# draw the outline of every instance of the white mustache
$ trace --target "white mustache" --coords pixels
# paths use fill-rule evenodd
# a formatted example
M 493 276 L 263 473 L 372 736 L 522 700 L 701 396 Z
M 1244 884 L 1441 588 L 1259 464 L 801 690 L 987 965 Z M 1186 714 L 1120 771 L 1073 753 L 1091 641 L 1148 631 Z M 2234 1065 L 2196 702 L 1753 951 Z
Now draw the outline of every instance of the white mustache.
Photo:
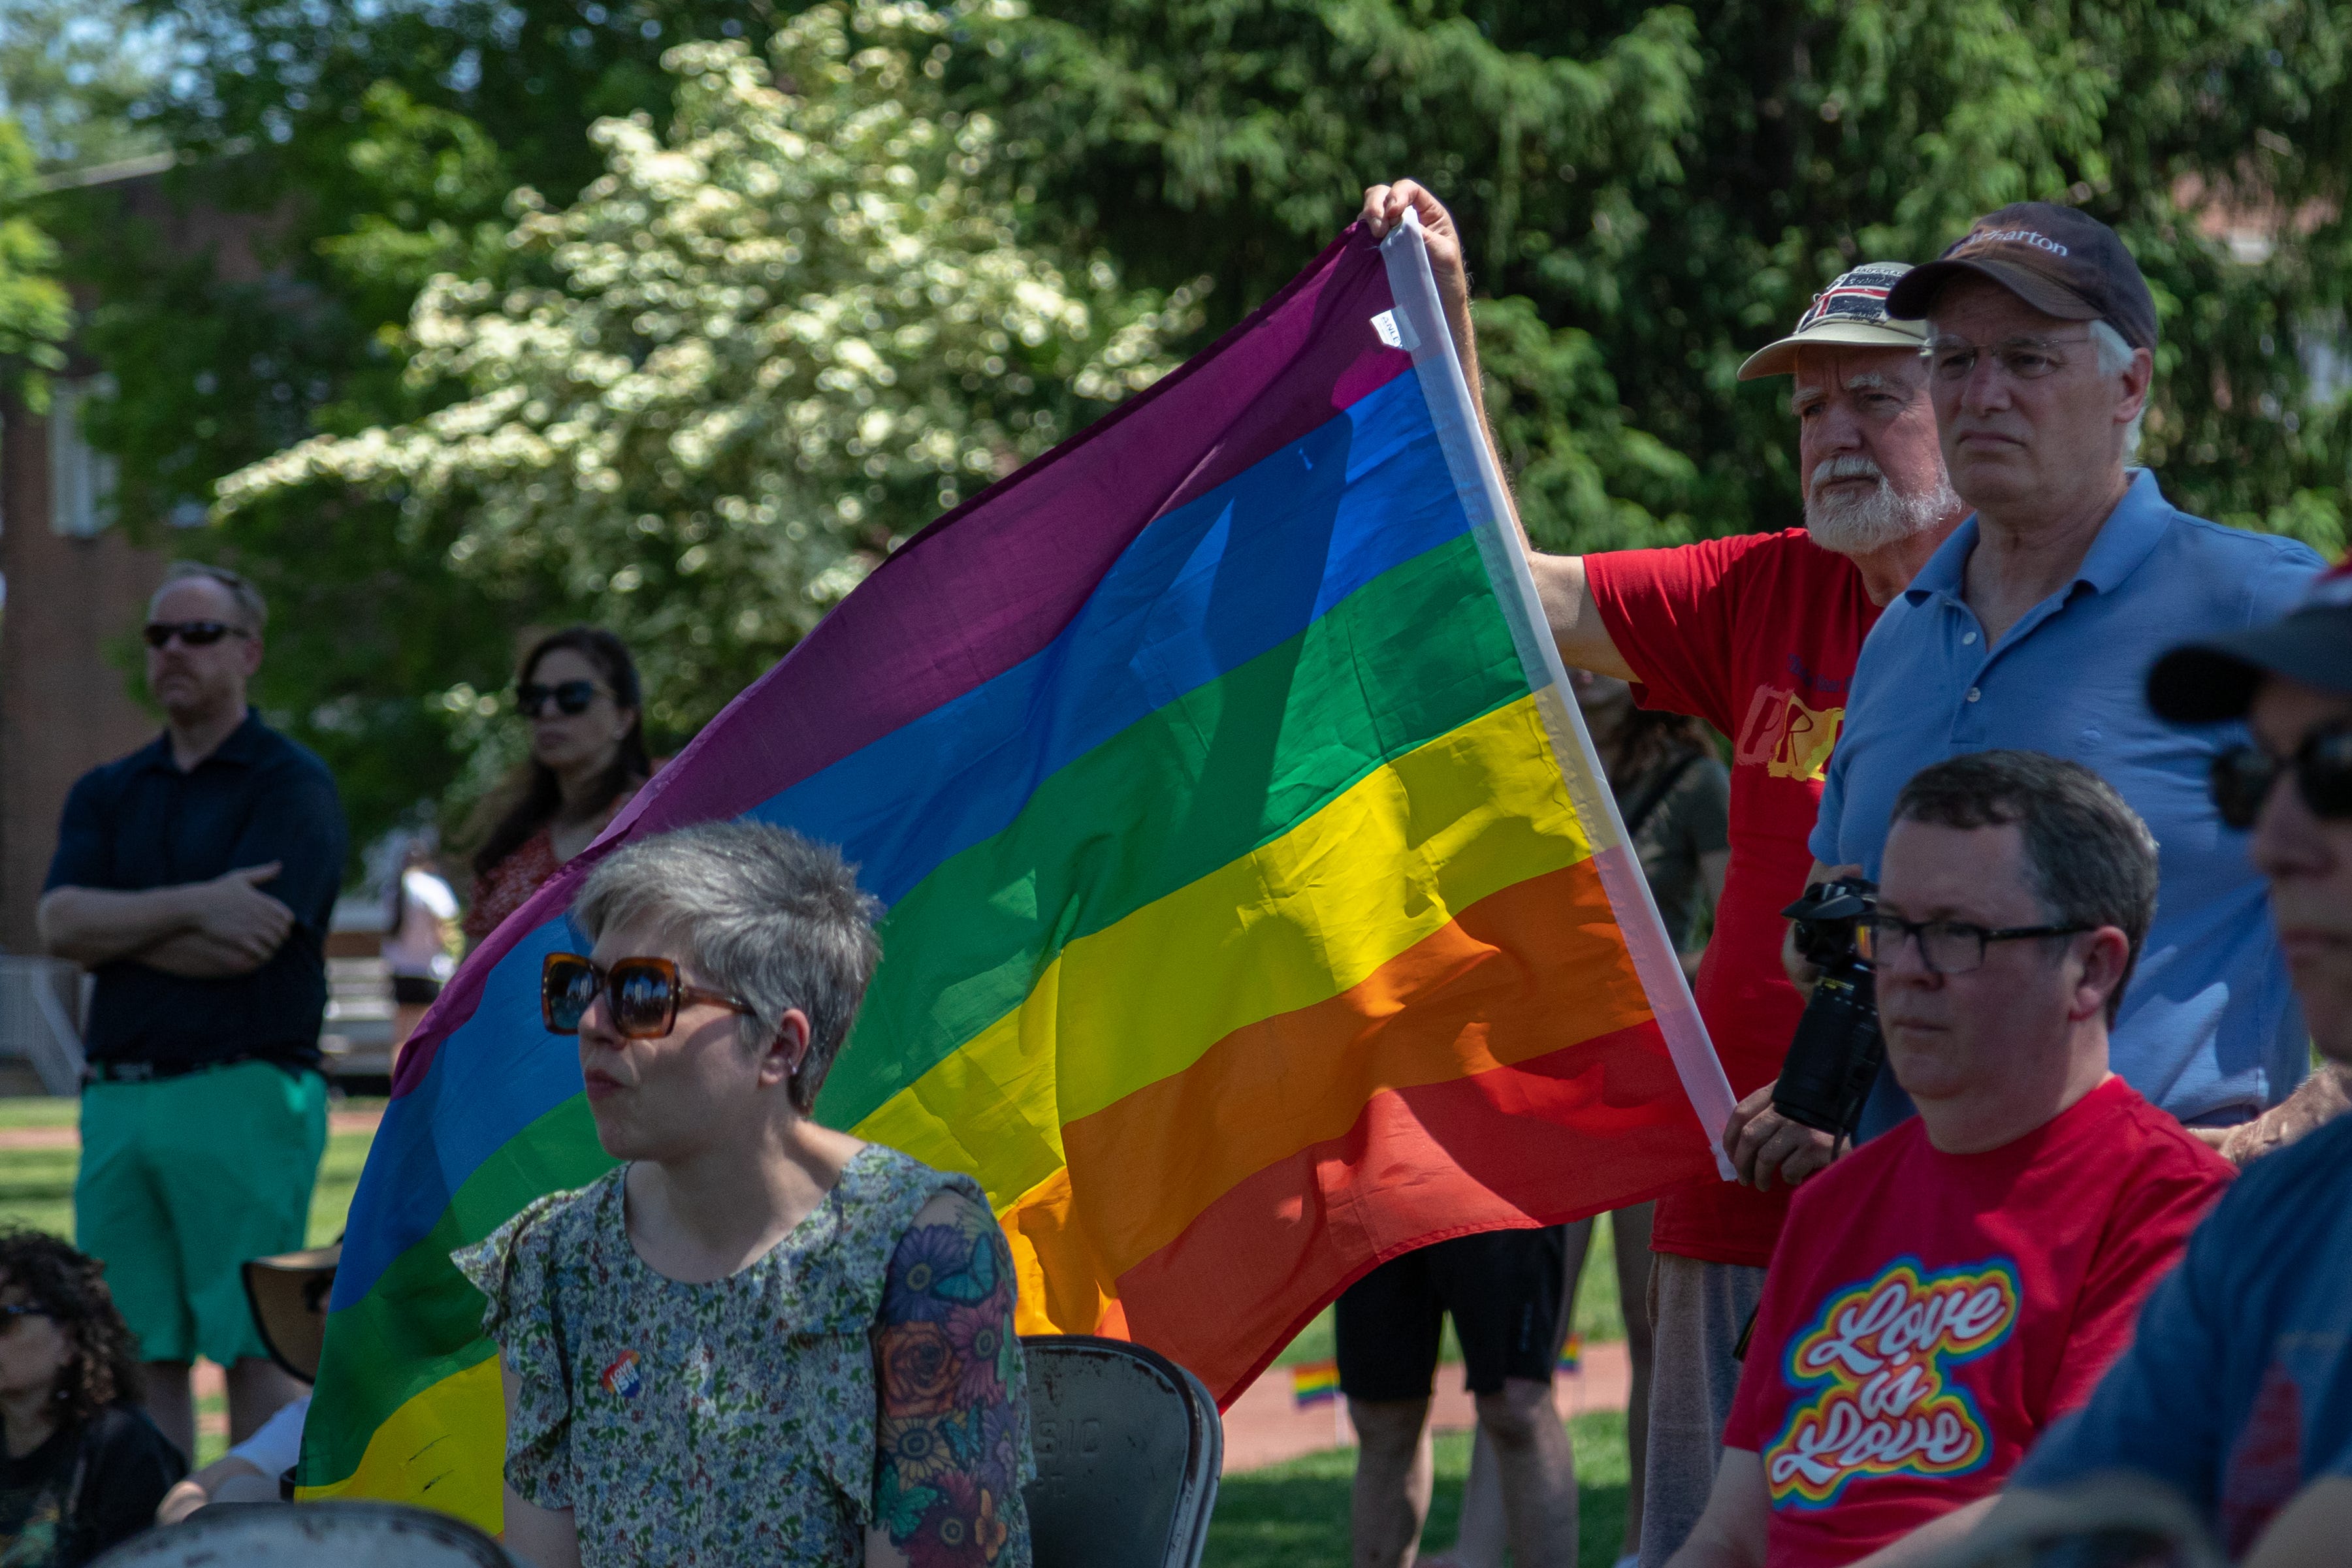
M 1886 482 L 1883 473 L 1869 458 L 1857 455 L 1849 455 L 1822 460 L 1811 475 L 1811 485 L 1815 487 L 1835 479 L 1856 478 L 1875 480 L 1882 484 Z

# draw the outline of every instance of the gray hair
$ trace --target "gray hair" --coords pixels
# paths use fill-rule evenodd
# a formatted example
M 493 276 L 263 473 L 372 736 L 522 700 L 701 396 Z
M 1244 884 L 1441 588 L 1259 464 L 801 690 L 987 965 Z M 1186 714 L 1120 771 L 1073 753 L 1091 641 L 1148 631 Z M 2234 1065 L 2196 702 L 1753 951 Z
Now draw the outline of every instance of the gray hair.
M 2124 972 L 2105 1002 L 2107 1020 L 2115 1018 L 2152 920 L 2158 892 L 2158 846 L 2147 824 L 2109 784 L 2082 765 L 2028 750 L 1994 750 L 1951 758 L 1921 770 L 1903 788 L 1892 818 L 1962 830 L 2007 825 L 2020 827 L 2031 886 L 2049 925 L 2119 927 L 2128 939 Z
M 592 942 L 614 926 L 647 925 L 681 948 L 697 980 L 734 994 L 753 1009 L 739 1022 L 745 1049 L 761 1051 L 777 1037 L 784 1013 L 797 1008 L 810 1021 L 809 1049 L 788 1086 L 793 1105 L 807 1115 L 854 1019 L 881 951 L 872 925 L 882 907 L 858 888 L 853 872 L 835 848 L 771 824 L 741 821 L 701 824 L 641 839 L 614 851 L 587 877 L 571 913 Z
M 2089 335 L 2095 350 L 2097 369 L 2101 376 L 2112 379 L 2123 373 L 2131 365 L 2134 350 L 2112 324 L 2102 319 L 2089 322 Z M 2133 418 L 2125 433 L 2123 457 L 2126 465 L 2132 464 L 2138 455 L 2147 405 L 2144 400 L 2141 410 Z
M 168 565 L 150 602 L 150 609 L 164 591 L 179 582 L 194 580 L 209 580 L 228 592 L 245 623 L 244 630 L 257 637 L 267 629 L 268 607 L 262 593 L 249 580 L 230 570 L 212 564 L 180 559 Z

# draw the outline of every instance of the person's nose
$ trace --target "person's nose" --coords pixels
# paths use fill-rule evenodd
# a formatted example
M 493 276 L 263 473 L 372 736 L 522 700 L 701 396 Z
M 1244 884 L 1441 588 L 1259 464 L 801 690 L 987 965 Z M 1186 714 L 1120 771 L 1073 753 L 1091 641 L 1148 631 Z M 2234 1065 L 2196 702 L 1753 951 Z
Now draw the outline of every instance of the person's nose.
M 2007 407 L 2011 402 L 2008 378 L 1995 356 L 1990 353 L 1979 353 L 1967 372 L 1960 389 L 1960 405 L 1966 412 L 1976 414 L 1989 413 Z
M 2256 820 L 2249 846 L 2250 858 L 2257 870 L 2272 880 L 2300 874 L 2326 874 L 2332 868 L 2332 847 L 2327 835 L 2304 799 L 2292 768 L 2284 769 L 2272 787 Z
M 592 1046 L 605 1050 L 617 1051 L 623 1048 L 625 1040 L 619 1031 L 613 1015 L 607 988 L 600 985 L 593 994 L 582 1014 L 577 1030 L 583 1051 Z

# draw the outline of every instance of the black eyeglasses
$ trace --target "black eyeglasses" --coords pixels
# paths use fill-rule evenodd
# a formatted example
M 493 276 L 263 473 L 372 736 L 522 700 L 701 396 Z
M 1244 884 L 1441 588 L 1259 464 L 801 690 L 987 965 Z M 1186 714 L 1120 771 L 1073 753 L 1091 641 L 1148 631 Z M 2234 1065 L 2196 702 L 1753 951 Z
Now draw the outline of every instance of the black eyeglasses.
M 538 718 L 551 700 L 563 716 L 577 716 L 586 711 L 604 688 L 593 681 L 580 678 L 550 685 L 527 682 L 519 685 L 516 692 L 518 710 L 527 718 Z
M 543 1025 L 553 1034 L 575 1034 L 592 1001 L 601 991 L 607 998 L 616 1032 L 625 1039 L 658 1039 L 671 1032 L 680 1003 L 706 1003 L 747 1015 L 754 1010 L 750 1004 L 730 994 L 684 984 L 676 962 L 661 957 L 624 957 L 605 968 L 577 954 L 551 954 L 543 959 L 541 998 Z
M 2306 737 L 2290 758 L 2278 758 L 2252 745 L 2235 746 L 2216 757 L 2210 774 L 2210 795 L 2223 821 L 2234 829 L 2252 829 L 2280 777 L 2292 771 L 2305 806 L 2321 820 L 2339 821 L 2352 817 L 2352 726 L 2320 731 Z
M 165 648 L 175 636 L 187 647 L 207 647 L 230 635 L 247 637 L 252 635 L 242 628 L 215 621 L 190 621 L 169 622 L 149 622 L 142 630 L 142 638 L 149 647 L 159 651 Z
M 1931 973 L 1947 976 L 1969 973 L 1981 967 L 1990 943 L 2069 936 L 2096 929 L 2092 925 L 2075 925 L 1990 928 L 1969 923 L 1944 920 L 1914 922 L 1879 911 L 1860 923 L 1867 957 L 1880 967 L 1899 953 L 1905 942 L 1916 937 L 1923 962 Z

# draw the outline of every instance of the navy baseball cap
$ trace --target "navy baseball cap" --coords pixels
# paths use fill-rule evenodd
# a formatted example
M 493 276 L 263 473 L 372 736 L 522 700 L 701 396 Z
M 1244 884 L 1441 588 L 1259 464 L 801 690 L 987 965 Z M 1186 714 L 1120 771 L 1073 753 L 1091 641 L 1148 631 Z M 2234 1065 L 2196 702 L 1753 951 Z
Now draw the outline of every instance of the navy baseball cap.
M 2177 723 L 2210 723 L 2244 716 L 2263 678 L 2274 674 L 2332 694 L 2352 695 L 2352 560 L 2322 573 L 2295 609 L 2280 620 L 2237 633 L 2178 647 L 2164 654 L 2151 669 L 2147 691 L 2150 706 L 2159 716 Z
M 1924 319 L 1941 287 L 1961 275 L 1980 276 L 2000 285 L 2035 308 L 2061 319 L 2105 320 L 2131 346 L 2154 351 L 2158 337 L 2154 301 L 2138 267 L 2112 227 L 2079 209 L 2045 202 L 2011 204 L 1979 219 L 1967 235 L 1949 247 L 1939 259 L 1910 270 L 1889 292 L 1886 313 L 1898 319 Z
M 1926 333 L 1923 324 L 1890 319 L 1886 308 L 1890 289 L 1910 269 L 1907 263 L 1872 262 L 1843 274 L 1814 298 L 1791 333 L 1751 354 L 1740 366 L 1736 379 L 1743 381 L 1793 372 L 1798 348 L 1830 344 L 1916 350 L 1925 347 Z

